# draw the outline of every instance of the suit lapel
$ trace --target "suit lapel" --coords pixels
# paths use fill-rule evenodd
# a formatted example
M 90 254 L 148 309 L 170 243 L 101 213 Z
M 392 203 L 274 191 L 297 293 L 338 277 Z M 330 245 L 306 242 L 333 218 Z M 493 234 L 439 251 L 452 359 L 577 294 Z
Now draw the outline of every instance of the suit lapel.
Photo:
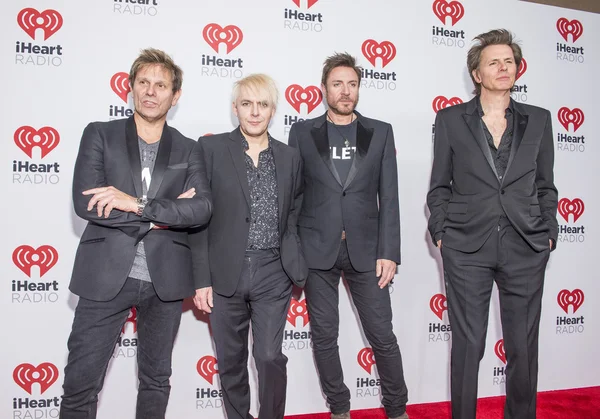
M 528 123 L 528 115 L 521 113 L 522 109 L 517 102 L 513 102 L 514 116 L 513 127 L 513 136 L 510 155 L 509 155 L 506 172 L 507 174 L 512 163 L 527 129 Z
M 165 123 L 163 129 L 155 162 L 147 195 L 148 199 L 152 199 L 155 198 L 163 180 L 171 153 L 172 139 L 168 125 Z
M 135 190 L 136 196 L 141 197 L 143 193 L 142 187 L 141 170 L 141 162 L 139 150 L 137 130 L 133 115 L 126 121 L 126 144 L 128 156 L 130 170 Z
M 249 186 L 248 182 L 244 152 L 241 142 L 241 132 L 238 126 L 238 128 L 230 133 L 228 146 L 233 162 L 242 190 L 249 209 L 251 205 L 250 198 Z
M 337 171 L 334 165 L 330 155 L 330 150 L 328 137 L 327 130 L 327 126 L 326 119 L 324 114 L 311 130 L 311 134 L 314 142 L 319 153 L 325 164 L 328 168 L 339 185 L 343 187 L 341 180 Z
M 370 128 L 366 128 L 362 123 L 360 114 L 358 114 L 357 129 L 357 136 L 356 145 L 357 149 L 349 172 L 344 186 L 344 190 L 348 187 L 355 177 L 359 169 L 361 164 L 366 156 L 370 145 L 374 130 Z
M 285 195 L 286 191 L 292 188 L 287 184 L 290 177 L 286 175 L 289 171 L 291 167 L 291 161 L 288 162 L 285 154 L 276 141 L 272 140 L 271 142 L 276 172 L 276 177 L 278 196 L 278 208 L 280 225 L 283 218 L 283 204 L 286 198 Z M 282 226 L 280 226 L 280 231 L 284 231 Z
M 496 178 L 498 180 L 498 174 L 496 170 L 491 152 L 489 148 L 483 128 L 481 118 L 477 113 L 476 97 L 469 102 L 466 112 L 462 115 L 473 136 L 479 146 Z

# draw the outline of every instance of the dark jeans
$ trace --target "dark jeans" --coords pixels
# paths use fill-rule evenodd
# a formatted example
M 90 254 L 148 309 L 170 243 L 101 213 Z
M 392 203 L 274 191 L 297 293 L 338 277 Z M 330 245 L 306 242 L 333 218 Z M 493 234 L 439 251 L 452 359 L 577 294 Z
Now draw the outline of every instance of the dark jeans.
M 260 406 L 259 415 L 260 419 L 282 419 L 285 411 L 287 380 L 286 368 L 288 359 L 282 352 L 283 334 L 292 292 L 292 283 L 283 270 L 278 249 L 246 252 L 239 284 L 233 296 L 225 297 L 215 293 L 211 318 L 211 327 L 215 345 L 224 404 L 228 419 L 253 419 L 249 413 L 250 405 L 250 396 L 248 366 L 248 341 L 249 325 L 252 324 L 253 348 L 253 355 L 258 374 L 258 397 Z
M 466 253 L 441 245 L 446 285 L 449 317 L 452 333 L 451 364 L 451 386 L 452 418 L 457 419 L 476 419 L 476 413 L 479 367 L 485 348 L 490 300 L 494 281 L 498 287 L 502 328 L 507 365 L 506 370 L 506 399 L 504 419 L 535 419 L 538 370 L 538 337 L 544 276 L 550 249 L 539 252 L 534 251 L 503 216 L 497 229 L 493 232 L 481 249 L 473 253 Z
M 102 388 L 107 368 L 123 326 L 133 305 L 137 310 L 137 330 L 139 343 L 137 356 L 139 384 L 136 411 L 136 419 L 164 419 L 170 391 L 171 359 L 174 340 L 179 327 L 182 310 L 182 300 L 166 302 L 159 299 L 151 282 L 128 278 L 123 288 L 113 300 L 106 302 L 98 302 L 80 298 L 75 313 L 71 334 L 68 341 L 69 356 L 66 367 L 60 415 L 60 419 L 96 419 L 98 395 Z
M 350 393 L 348 387 L 344 384 L 338 344 L 339 324 L 339 296 L 338 289 L 341 272 L 344 273 L 366 337 L 372 347 L 381 382 L 382 402 L 389 417 L 396 417 L 405 413 L 408 396 L 403 373 L 402 358 L 392 326 L 392 312 L 388 287 L 379 288 L 375 270 L 363 273 L 355 271 L 349 259 L 346 242 L 342 241 L 338 257 L 333 269 L 326 271 L 311 269 L 305 288 L 307 307 L 309 312 L 312 335 L 313 349 L 322 389 L 326 396 L 332 413 L 343 413 L 350 410 Z

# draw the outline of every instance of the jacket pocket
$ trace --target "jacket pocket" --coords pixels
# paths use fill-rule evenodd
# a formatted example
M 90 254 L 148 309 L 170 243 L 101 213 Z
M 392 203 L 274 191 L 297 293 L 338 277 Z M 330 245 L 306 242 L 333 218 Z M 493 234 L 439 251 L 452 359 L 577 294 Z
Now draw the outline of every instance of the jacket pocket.
M 314 228 L 314 218 L 305 216 L 299 216 L 298 219 L 298 225 L 302 227 L 309 228 Z
M 447 209 L 447 213 L 465 214 L 467 213 L 468 205 L 466 202 L 449 202 Z
M 174 240 L 172 240 L 175 245 L 178 245 L 184 247 L 188 249 L 190 249 L 190 246 L 186 243 L 181 242 Z
M 186 162 L 182 163 L 180 163 L 167 166 L 167 169 L 187 169 L 188 167 L 188 163 Z
M 541 210 L 539 205 L 537 204 L 533 204 L 531 205 L 530 206 L 530 216 L 541 216 Z
M 101 238 L 86 239 L 88 240 L 82 241 L 80 243 L 81 245 L 85 244 L 89 244 L 102 242 L 106 240 L 105 239 L 104 237 L 99 237 Z

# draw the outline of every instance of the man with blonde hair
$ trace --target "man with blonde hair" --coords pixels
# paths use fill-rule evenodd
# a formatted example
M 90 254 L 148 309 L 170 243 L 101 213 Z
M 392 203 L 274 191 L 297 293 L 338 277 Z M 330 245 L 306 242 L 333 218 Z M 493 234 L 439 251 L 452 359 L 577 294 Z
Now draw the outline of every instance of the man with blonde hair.
M 144 49 L 132 65 L 129 77 L 135 110 L 134 115 L 127 119 L 90 123 L 84 130 L 75 166 L 73 184 L 73 200 L 75 212 L 88 222 L 77 251 L 69 290 L 80 296 L 68 342 L 69 355 L 65 373 L 60 419 L 96 419 L 98 394 L 101 390 L 109 361 L 132 307 L 137 309 L 138 357 L 138 371 L 139 383 L 136 414 L 137 419 L 164 419 L 170 392 L 171 356 L 182 313 L 182 299 L 194 294 L 192 256 L 185 228 L 199 226 L 208 222 L 211 212 L 211 200 L 200 147 L 166 124 L 168 110 L 176 104 L 181 94 L 182 71 L 165 52 L 155 49 Z
M 210 314 L 225 410 L 229 419 L 251 419 L 248 371 L 248 332 L 252 324 L 253 354 L 258 374 L 260 419 L 280 419 L 284 417 L 287 379 L 286 370 L 287 358 L 282 351 L 283 332 L 292 291 L 292 283 L 302 287 L 308 274 L 297 236 L 296 224 L 302 198 L 302 169 L 300 155 L 296 150 L 272 138 L 268 132 L 269 123 L 276 110 L 278 93 L 275 83 L 268 75 L 253 74 L 237 82 L 234 88 L 232 109 L 239 121 L 239 127 L 232 132 L 200 138 L 214 201 L 213 217 L 207 227 L 198 233 L 190 235 L 194 255 L 196 292 L 194 302 L 199 309 Z

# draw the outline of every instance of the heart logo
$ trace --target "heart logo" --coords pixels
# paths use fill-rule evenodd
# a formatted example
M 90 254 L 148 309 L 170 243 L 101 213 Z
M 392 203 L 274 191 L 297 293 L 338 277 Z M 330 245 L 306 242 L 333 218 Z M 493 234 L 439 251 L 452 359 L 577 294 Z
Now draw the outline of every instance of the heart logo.
M 42 29 L 44 36 L 44 40 L 46 40 L 59 30 L 63 24 L 63 19 L 60 13 L 55 10 L 50 9 L 39 12 L 33 8 L 25 8 L 18 13 L 17 20 L 18 25 L 35 41 L 35 33 L 37 29 Z
M 241 44 L 243 38 L 243 34 L 240 28 L 234 25 L 230 25 L 223 27 L 215 23 L 210 23 L 203 28 L 203 36 L 206 42 L 214 49 L 217 54 L 219 53 L 219 44 L 224 43 L 227 47 L 226 53 L 229 54 L 234 49 Z
M 33 148 L 38 147 L 41 151 L 41 158 L 43 158 L 56 148 L 60 141 L 60 136 L 57 130 L 51 127 L 46 126 L 37 130 L 30 126 L 22 126 L 16 130 L 13 136 L 15 144 L 30 158 L 33 158 Z

